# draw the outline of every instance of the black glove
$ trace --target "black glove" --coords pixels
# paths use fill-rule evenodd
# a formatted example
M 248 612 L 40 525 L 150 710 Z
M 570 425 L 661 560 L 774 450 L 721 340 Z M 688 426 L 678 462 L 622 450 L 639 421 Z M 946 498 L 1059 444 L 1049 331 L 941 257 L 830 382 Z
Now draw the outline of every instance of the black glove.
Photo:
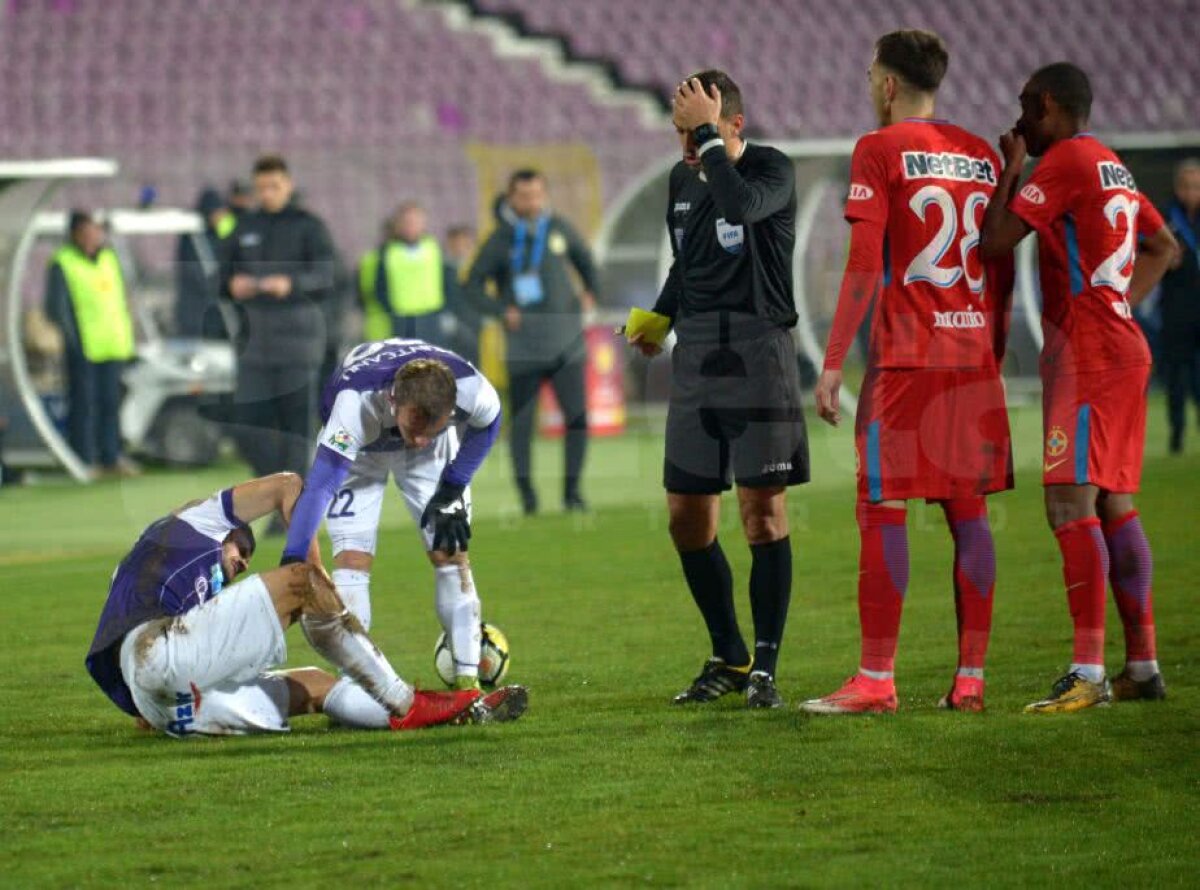
M 440 550 L 452 555 L 459 551 L 467 552 L 471 531 L 466 507 L 462 497 L 465 486 L 449 483 L 443 480 L 428 503 L 421 517 L 420 525 L 422 529 L 433 527 L 433 550 Z

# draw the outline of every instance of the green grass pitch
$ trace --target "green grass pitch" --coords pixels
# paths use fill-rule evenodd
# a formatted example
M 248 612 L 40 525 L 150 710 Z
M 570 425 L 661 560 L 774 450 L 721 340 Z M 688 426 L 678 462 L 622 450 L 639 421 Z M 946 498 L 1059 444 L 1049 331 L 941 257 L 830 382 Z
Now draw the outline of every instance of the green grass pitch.
M 937 510 L 914 504 L 909 520 L 912 569 L 897 666 L 902 712 L 891 717 L 807 718 L 793 703 L 834 689 L 855 667 L 857 542 L 853 513 L 851 432 L 811 424 L 815 482 L 791 495 L 795 589 L 779 677 L 787 709 L 753 714 L 733 700 L 687 711 L 667 705 L 706 655 L 706 639 L 668 540 L 659 479 L 661 440 L 650 434 L 594 442 L 587 491 L 596 509 L 588 516 L 518 516 L 501 448 L 476 484 L 477 523 L 471 551 L 487 619 L 501 626 L 513 644 L 511 679 L 531 687 L 531 711 L 516 725 L 396 734 L 328 730 L 323 716 L 298 719 L 290 736 L 177 742 L 138 731 L 94 687 L 81 664 L 114 566 L 144 524 L 183 501 L 244 478 L 238 465 L 77 489 L 64 483 L 0 492 L 0 811 L 0 885 L 7 887 L 206 885 L 215 887 L 652 885 L 725 887 L 994 885 L 1125 886 L 1194 885 L 1198 867 L 1195 819 L 1200 731 L 1195 595 L 1200 564 L 1200 456 L 1165 457 L 1160 403 L 1154 403 L 1141 508 L 1154 551 L 1160 655 L 1171 698 L 1162 704 L 1126 704 L 1065 717 L 1026 717 L 1021 705 L 1045 693 L 1070 656 L 1070 630 L 1056 547 L 1042 517 L 1036 465 L 1041 441 L 1036 409 L 1014 411 L 1019 490 L 993 499 L 999 575 L 986 714 L 950 715 L 933 707 L 950 682 L 956 654 L 948 537 Z M 375 636 L 404 676 L 430 685 L 436 628 L 430 573 L 397 496 L 391 495 L 373 583 Z M 744 629 L 748 627 L 748 554 L 728 500 L 721 534 L 735 570 Z M 557 505 L 558 446 L 543 442 L 537 454 L 544 504 Z M 289 635 L 291 665 L 319 663 L 294 628 Z M 1122 660 L 1120 624 L 1109 606 L 1109 668 Z M 271 538 L 260 546 L 258 565 L 274 565 L 282 542 Z

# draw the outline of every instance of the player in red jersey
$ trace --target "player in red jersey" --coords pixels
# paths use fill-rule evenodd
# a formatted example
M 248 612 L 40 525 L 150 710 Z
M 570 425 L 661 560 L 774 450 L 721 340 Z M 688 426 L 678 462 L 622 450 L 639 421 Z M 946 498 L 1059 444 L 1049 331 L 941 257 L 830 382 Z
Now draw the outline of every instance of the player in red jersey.
M 954 584 L 959 633 L 959 668 L 942 707 L 974 711 L 983 710 L 983 666 L 990 633 L 996 562 L 984 496 L 1012 487 L 1010 436 L 1000 375 L 1012 281 L 1011 261 L 986 269 L 978 254 L 979 224 L 999 178 L 999 158 L 985 140 L 934 116 L 935 94 L 947 66 L 948 54 L 941 38 L 930 32 L 905 29 L 879 38 L 869 73 L 871 95 L 882 128 L 860 138 L 854 150 L 845 216 L 851 224 L 850 253 L 817 392 L 819 414 L 834 426 L 839 422 L 843 359 L 874 295 L 881 290 L 872 325 L 870 355 L 855 422 L 858 465 L 857 519 L 861 537 L 858 599 L 862 636 L 860 670 L 837 692 L 801 705 L 813 713 L 891 712 L 897 707 L 893 670 L 902 606 L 909 577 L 905 501 L 919 497 L 941 504 L 955 543 Z
M 1175 240 L 1116 155 L 1086 131 L 1092 96 L 1087 74 L 1071 63 L 1056 63 L 1035 71 L 1020 94 L 1022 114 L 1013 131 L 1000 139 L 1006 166 L 985 217 L 981 249 L 985 256 L 1004 256 L 1032 230 L 1038 233 L 1044 343 L 1041 358 L 1045 441 L 1043 482 L 1047 517 L 1060 547 L 1074 634 L 1074 654 L 1069 672 L 1054 684 L 1050 696 L 1027 707 L 1031 712 L 1069 712 L 1110 701 L 1103 659 L 1106 578 L 1111 582 L 1126 636 L 1126 666 L 1111 686 L 1111 698 L 1164 698 L 1165 688 L 1157 665 L 1151 591 L 1152 554 L 1133 503 L 1141 472 L 1151 354 L 1130 312 L 1163 275 L 1175 251 Z M 1042 158 L 1027 184 L 1016 190 L 1026 152 Z

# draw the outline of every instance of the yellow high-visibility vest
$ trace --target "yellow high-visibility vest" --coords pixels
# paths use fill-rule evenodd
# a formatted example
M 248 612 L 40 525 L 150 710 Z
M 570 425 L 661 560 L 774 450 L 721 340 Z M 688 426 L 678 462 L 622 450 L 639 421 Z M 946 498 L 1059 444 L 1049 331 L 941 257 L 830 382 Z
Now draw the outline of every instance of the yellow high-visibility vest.
M 134 356 L 134 341 L 133 326 L 127 303 L 123 277 L 118 257 L 110 247 L 102 248 L 93 261 L 73 245 L 65 245 L 53 255 L 52 262 L 58 263 L 64 274 L 85 358 L 92 362 L 128 360 Z
M 219 240 L 223 240 L 227 238 L 233 233 L 237 226 L 237 217 L 231 212 L 222 215 L 215 228 L 215 232 Z
M 379 250 L 371 250 L 362 256 L 359 267 L 359 291 L 364 313 L 364 340 L 375 341 L 391 338 L 393 331 L 391 317 L 385 308 L 380 305 L 376 297 L 375 282 L 379 261 Z
M 390 304 L 387 308 L 379 306 L 376 297 L 376 277 L 379 271 L 379 249 L 365 254 L 360 265 L 359 288 L 367 318 L 368 325 L 379 325 L 380 313 L 404 316 L 420 316 L 440 311 L 444 306 L 443 260 L 440 247 L 434 237 L 426 236 L 413 246 L 392 240 L 382 250 Z M 389 320 L 388 333 L 384 336 L 391 336 Z

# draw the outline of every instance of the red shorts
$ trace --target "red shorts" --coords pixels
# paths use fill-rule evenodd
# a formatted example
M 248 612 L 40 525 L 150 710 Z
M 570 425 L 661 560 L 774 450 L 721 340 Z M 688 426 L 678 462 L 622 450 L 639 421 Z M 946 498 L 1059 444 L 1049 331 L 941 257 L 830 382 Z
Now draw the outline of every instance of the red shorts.
M 1150 366 L 1139 366 L 1074 374 L 1043 377 L 1043 424 L 1044 436 L 1043 485 L 1092 484 L 1104 490 L 1119 493 L 1132 493 L 1138 491 L 1143 459 Z
M 976 496 L 1013 488 L 1011 440 L 1003 387 L 994 368 L 967 369 L 877 369 L 867 372 L 856 414 L 856 459 L 859 499 L 873 502 L 919 498 L 938 500 Z

